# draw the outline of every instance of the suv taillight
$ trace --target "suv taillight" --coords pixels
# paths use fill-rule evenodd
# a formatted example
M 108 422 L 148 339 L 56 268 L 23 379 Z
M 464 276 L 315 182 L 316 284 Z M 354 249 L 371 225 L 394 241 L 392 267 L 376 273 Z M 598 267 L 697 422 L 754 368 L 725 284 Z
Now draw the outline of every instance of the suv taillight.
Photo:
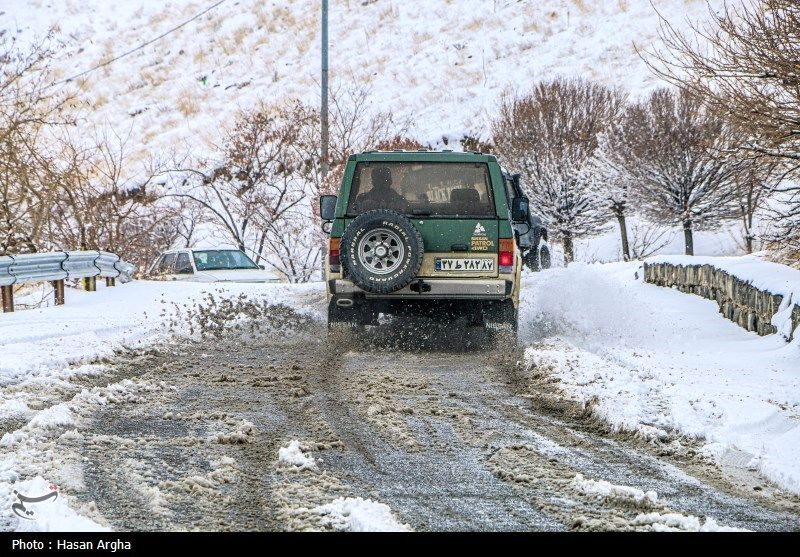
M 502 274 L 510 274 L 514 272 L 514 239 L 499 239 L 499 246 L 498 260 L 499 272 Z
M 341 271 L 340 252 L 340 238 L 330 238 L 329 243 L 328 257 L 329 269 L 331 273 L 338 273 Z

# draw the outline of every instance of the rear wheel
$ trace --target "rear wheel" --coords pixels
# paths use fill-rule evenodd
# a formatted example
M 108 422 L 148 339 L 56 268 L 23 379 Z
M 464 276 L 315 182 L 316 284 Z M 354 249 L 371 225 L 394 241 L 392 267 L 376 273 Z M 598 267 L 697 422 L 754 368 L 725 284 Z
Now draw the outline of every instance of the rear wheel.
M 539 265 L 540 269 L 549 269 L 551 266 L 551 256 L 550 251 L 548 245 L 544 244 L 539 249 Z
M 539 261 L 537 257 L 536 250 L 532 249 L 528 249 L 523 256 L 523 261 L 525 265 L 529 270 L 534 272 L 539 270 Z

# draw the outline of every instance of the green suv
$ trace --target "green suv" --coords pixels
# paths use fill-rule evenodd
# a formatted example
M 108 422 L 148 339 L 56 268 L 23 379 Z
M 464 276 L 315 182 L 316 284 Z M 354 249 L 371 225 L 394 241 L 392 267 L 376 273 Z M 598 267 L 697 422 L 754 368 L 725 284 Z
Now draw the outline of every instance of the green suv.
M 412 151 L 369 152 L 351 156 L 348 160 L 338 196 L 321 196 L 320 214 L 330 235 L 325 271 L 327 287 L 329 327 L 376 325 L 380 314 L 422 314 L 449 319 L 466 318 L 467 324 L 484 326 L 489 332 L 516 331 L 519 301 L 522 260 L 514 227 L 528 222 L 528 199 L 522 196 L 511 198 L 508 180 L 494 156 L 480 153 Z

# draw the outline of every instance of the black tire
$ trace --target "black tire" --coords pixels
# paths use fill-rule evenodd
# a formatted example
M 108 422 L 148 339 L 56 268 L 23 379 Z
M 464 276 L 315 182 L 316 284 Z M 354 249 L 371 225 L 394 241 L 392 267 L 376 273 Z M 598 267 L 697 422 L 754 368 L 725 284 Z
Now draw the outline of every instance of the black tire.
M 551 256 L 550 251 L 548 246 L 545 245 L 540 247 L 539 264 L 540 269 L 547 269 L 551 268 Z
M 387 294 L 398 290 L 408 285 L 416 276 L 421 266 L 424 252 L 424 245 L 420 233 L 406 217 L 394 211 L 379 209 L 363 213 L 354 219 L 344 232 L 341 243 L 341 262 L 346 275 L 353 283 L 364 291 L 380 294 Z M 380 247 L 388 248 L 388 255 L 384 258 L 373 256 L 366 249 L 377 241 L 377 247 L 372 251 L 377 254 Z M 383 235 L 389 239 L 383 240 Z
M 539 270 L 539 262 L 536 256 L 536 250 L 532 249 L 528 249 L 523 256 L 523 261 L 526 266 L 529 270 L 534 272 Z

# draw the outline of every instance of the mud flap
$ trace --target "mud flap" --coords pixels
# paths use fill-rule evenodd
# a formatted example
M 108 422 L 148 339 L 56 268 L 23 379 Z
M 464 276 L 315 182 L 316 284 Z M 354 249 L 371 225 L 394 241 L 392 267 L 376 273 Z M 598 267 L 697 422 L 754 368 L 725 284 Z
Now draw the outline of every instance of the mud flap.
M 512 300 L 502 300 L 504 301 L 486 304 L 483 309 L 483 317 L 484 327 L 492 341 L 496 345 L 510 343 L 516 345 L 518 320 L 518 313 L 514 305 Z

